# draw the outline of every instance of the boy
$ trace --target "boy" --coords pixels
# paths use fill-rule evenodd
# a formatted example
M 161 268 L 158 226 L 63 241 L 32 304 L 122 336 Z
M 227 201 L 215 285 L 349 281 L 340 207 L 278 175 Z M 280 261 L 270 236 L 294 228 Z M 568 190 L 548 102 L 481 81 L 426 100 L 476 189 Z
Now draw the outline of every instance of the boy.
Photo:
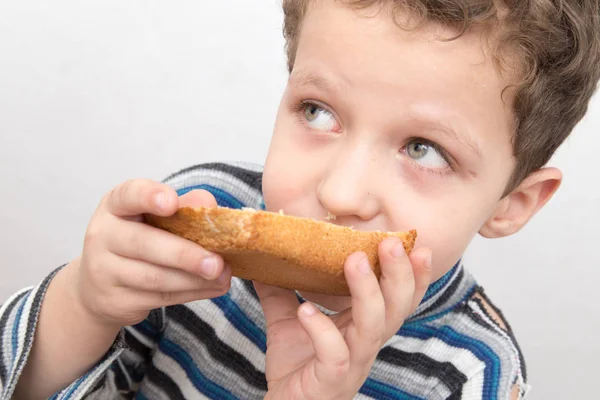
M 584 114 L 599 77 L 600 33 L 597 0 L 516 3 L 466 2 L 286 0 L 284 6 L 290 78 L 280 106 L 265 168 L 246 164 L 204 164 L 171 175 L 164 184 L 135 179 L 120 185 L 104 197 L 88 227 L 81 256 L 53 273 L 35 288 L 15 294 L 0 310 L 1 341 L 0 376 L 3 399 L 71 398 L 238 398 L 327 399 L 370 398 L 409 399 L 519 399 L 528 392 L 524 360 L 509 326 L 459 261 L 474 234 L 497 238 L 515 233 L 549 200 L 561 182 L 561 171 L 543 166 Z M 222 259 L 185 240 L 141 224 L 142 213 L 169 215 L 182 206 L 217 206 L 263 208 L 318 219 L 335 215 L 335 223 L 366 230 L 396 231 L 417 228 L 419 246 L 408 258 L 393 239 L 380 243 L 382 276 L 378 283 L 362 253 L 351 254 L 343 267 L 352 295 L 346 298 L 295 292 L 232 278 Z

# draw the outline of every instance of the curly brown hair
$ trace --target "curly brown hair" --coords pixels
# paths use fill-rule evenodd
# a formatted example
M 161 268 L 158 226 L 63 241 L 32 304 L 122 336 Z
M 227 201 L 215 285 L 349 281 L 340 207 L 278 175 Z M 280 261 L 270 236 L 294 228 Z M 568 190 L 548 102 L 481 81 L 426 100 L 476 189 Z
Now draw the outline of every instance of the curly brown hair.
M 506 189 L 507 194 L 532 172 L 543 167 L 585 114 L 600 77 L 600 27 L 599 0 L 474 0 L 341 0 L 348 5 L 362 10 L 379 3 L 392 5 L 394 12 L 407 9 L 421 21 L 434 21 L 457 29 L 456 39 L 474 26 L 484 27 L 494 32 L 495 58 L 500 63 L 503 59 L 502 54 L 509 54 L 519 62 L 519 83 L 514 88 L 514 117 L 513 154 L 516 160 L 516 167 Z M 284 33 L 289 72 L 293 68 L 302 21 L 311 0 L 283 0 L 284 20 Z

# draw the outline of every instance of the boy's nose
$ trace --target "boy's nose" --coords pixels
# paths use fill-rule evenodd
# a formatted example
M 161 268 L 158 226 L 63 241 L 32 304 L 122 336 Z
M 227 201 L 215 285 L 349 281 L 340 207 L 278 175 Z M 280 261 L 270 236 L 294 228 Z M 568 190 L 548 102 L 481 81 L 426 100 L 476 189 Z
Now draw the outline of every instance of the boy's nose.
M 375 217 L 379 211 L 379 206 L 377 197 L 371 187 L 374 179 L 370 179 L 371 168 L 368 161 L 359 161 L 351 157 L 347 157 L 342 160 L 335 160 L 328 164 L 328 168 L 324 173 L 317 189 L 317 196 L 323 207 L 330 213 L 338 217 L 347 217 L 354 216 L 366 221 Z

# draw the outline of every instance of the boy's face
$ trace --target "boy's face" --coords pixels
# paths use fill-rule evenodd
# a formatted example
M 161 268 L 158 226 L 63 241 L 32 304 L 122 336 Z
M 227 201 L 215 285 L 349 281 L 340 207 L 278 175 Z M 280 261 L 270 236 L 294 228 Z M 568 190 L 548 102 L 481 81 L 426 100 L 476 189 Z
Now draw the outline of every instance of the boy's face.
M 508 83 L 501 77 L 480 34 L 472 32 L 452 41 L 438 40 L 455 34 L 432 24 L 411 32 L 400 29 L 385 11 L 367 17 L 334 1 L 312 2 L 302 24 L 295 64 L 279 109 L 264 174 L 263 188 L 267 210 L 282 210 L 287 214 L 324 220 L 329 212 L 336 216 L 335 223 L 361 230 L 400 231 L 414 228 L 418 230 L 418 245 L 430 248 L 433 254 L 434 279 L 439 278 L 456 263 L 473 237 L 496 210 L 514 166 L 511 144 L 511 103 L 504 104 L 500 94 Z

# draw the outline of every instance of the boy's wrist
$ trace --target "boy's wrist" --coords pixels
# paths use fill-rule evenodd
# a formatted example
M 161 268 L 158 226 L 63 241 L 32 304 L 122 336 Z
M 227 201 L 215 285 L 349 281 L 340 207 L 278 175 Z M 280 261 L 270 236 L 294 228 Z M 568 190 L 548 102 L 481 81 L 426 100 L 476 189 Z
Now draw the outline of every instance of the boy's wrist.
M 115 338 L 122 326 L 101 317 L 87 306 L 81 295 L 80 289 L 78 285 L 81 257 L 77 257 L 60 272 L 64 272 L 64 281 L 66 285 L 65 291 L 67 294 L 64 307 L 69 310 L 75 318 L 74 320 L 81 324 L 85 324 L 96 329 L 101 332 L 113 335 Z

